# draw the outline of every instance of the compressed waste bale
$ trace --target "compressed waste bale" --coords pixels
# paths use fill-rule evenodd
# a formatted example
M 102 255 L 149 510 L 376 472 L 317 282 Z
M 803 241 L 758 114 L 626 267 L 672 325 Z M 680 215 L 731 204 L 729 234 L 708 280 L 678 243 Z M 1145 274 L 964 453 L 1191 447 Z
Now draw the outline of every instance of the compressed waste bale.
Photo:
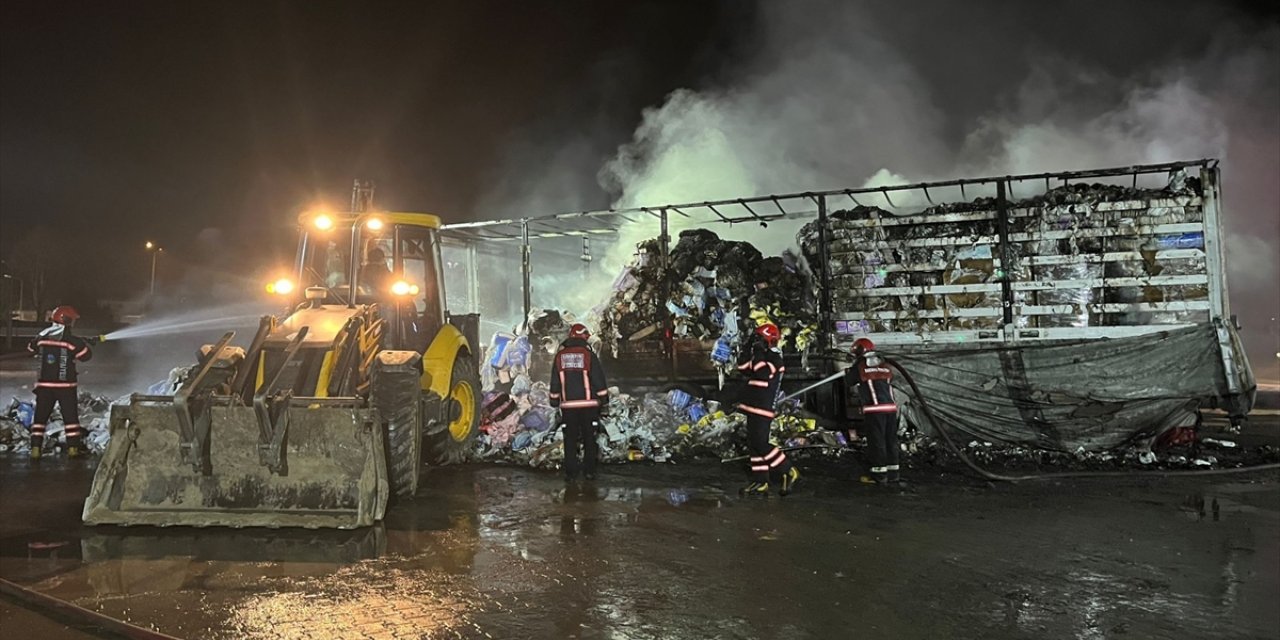
M 999 328 L 999 317 L 951 314 L 960 309 L 999 307 L 1000 294 L 992 290 L 940 295 L 917 294 L 885 296 L 866 295 L 879 288 L 999 283 L 1005 270 L 1015 283 L 1037 280 L 1097 280 L 1103 277 L 1137 277 L 1138 273 L 1174 275 L 1203 273 L 1203 265 L 1183 258 L 1155 260 L 1157 248 L 1194 248 L 1202 240 L 1191 234 L 1154 238 L 1141 259 L 1110 266 L 1101 257 L 1107 253 L 1135 248 L 1098 229 L 1138 229 L 1144 226 L 1199 221 L 1204 216 L 1197 198 L 1203 195 L 1199 180 L 1178 171 L 1164 188 L 1150 189 L 1119 185 L 1072 183 L 1029 198 L 1008 201 L 1009 233 L 1038 235 L 1049 231 L 1050 240 L 1012 241 L 1007 248 L 1011 263 L 998 267 L 997 202 L 992 198 L 936 205 L 904 217 L 876 207 L 859 206 L 830 213 L 827 230 L 832 303 L 839 314 L 866 314 L 862 320 L 843 322 L 845 332 L 856 322 L 858 331 L 892 331 L 918 333 L 938 330 Z M 1186 323 L 1199 317 L 1189 312 L 1158 312 L 1106 317 L 1090 310 L 1090 305 L 1102 302 L 1145 303 L 1200 299 L 1208 292 L 1198 285 L 1168 285 L 1123 289 L 1089 286 L 1014 292 L 1017 304 L 1070 307 L 1070 313 L 1019 319 L 1024 325 L 1085 327 L 1109 324 Z M 818 264 L 820 231 L 815 220 L 802 227 L 796 239 L 808 264 Z M 1026 257 L 1087 256 L 1077 263 L 1033 265 Z

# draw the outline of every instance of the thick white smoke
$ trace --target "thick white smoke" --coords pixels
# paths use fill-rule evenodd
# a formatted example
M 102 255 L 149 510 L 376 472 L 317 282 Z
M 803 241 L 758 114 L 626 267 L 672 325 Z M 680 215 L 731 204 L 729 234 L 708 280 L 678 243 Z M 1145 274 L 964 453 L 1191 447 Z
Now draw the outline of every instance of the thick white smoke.
M 945 70 L 917 67 L 911 58 L 918 48 L 931 46 L 929 33 L 916 33 L 892 42 L 862 8 L 844 3 L 767 3 L 753 51 L 711 89 L 674 91 L 661 106 L 645 111 L 633 137 L 600 172 L 601 185 L 617 194 L 616 207 L 654 205 L 808 190 L 1043 171 L 1082 169 L 1211 157 L 1222 159 L 1231 290 L 1256 370 L 1273 378 L 1280 338 L 1277 333 L 1280 230 L 1280 106 L 1280 32 L 1224 36 L 1215 48 L 1192 59 L 1169 59 L 1152 68 L 1122 76 L 1066 57 L 1069 52 L 1010 50 L 1010 55 L 1036 57 L 975 109 L 965 78 L 946 77 Z M 769 254 L 794 244 L 794 223 L 712 228 L 725 237 L 750 240 Z M 654 223 L 626 227 L 602 263 L 611 275 L 631 256 L 635 241 L 656 235 Z M 609 277 L 574 287 L 575 299 L 603 300 Z M 979 29 L 972 46 L 1000 46 L 984 41 Z M 949 109 L 951 102 L 971 107 Z

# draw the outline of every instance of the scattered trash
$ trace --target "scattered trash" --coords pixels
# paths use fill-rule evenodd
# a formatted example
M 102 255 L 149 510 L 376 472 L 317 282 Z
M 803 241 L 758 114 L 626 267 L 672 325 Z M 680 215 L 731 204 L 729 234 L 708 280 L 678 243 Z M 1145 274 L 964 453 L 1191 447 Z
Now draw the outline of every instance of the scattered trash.
M 27 453 L 30 449 L 30 431 L 34 418 L 34 403 L 14 397 L 0 415 L 0 452 Z M 92 453 L 100 453 L 105 450 L 110 438 L 109 427 L 109 414 L 112 400 L 104 396 L 96 396 L 82 390 L 78 398 L 79 419 L 84 432 L 84 444 Z M 65 446 L 65 425 L 59 409 L 55 409 L 46 426 L 43 448 L 47 450 Z
M 1207 445 L 1211 445 L 1223 448 L 1235 448 L 1238 446 L 1236 442 L 1232 441 L 1215 438 L 1202 438 L 1201 442 Z

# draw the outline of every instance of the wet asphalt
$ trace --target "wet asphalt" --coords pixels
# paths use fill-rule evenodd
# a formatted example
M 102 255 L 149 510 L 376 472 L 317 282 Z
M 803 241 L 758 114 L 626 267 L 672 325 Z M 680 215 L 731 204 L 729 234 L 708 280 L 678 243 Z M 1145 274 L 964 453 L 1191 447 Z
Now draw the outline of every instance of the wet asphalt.
M 740 471 L 714 463 L 609 465 L 596 483 L 567 485 L 554 473 L 485 464 L 432 469 L 418 498 L 394 503 L 379 526 L 355 531 L 86 527 L 78 520 L 97 460 L 47 459 L 34 464 L 22 456 L 0 452 L 0 577 L 96 611 L 183 638 L 1074 638 L 1278 638 L 1280 629 L 1280 473 L 1202 478 L 1145 478 L 993 485 L 957 475 L 913 468 L 905 492 L 857 486 L 847 463 L 800 458 L 805 474 L 797 494 L 785 498 L 739 499 Z M 85 638 L 94 631 L 0 598 L 0 638 Z M 87 372 L 86 390 L 115 396 L 127 389 L 130 366 L 105 357 Z M 30 381 L 26 362 L 0 366 L 0 394 L 5 402 Z M 1271 417 L 1263 431 L 1280 440 L 1280 421 Z
M 842 464 L 812 460 L 799 492 L 786 498 L 739 499 L 734 492 L 741 476 L 714 463 L 612 466 L 593 484 L 566 485 L 556 474 L 509 467 L 470 465 L 432 470 L 420 497 L 394 504 L 381 526 L 346 532 L 85 527 L 78 520 L 95 461 L 52 459 L 35 464 L 8 454 L 0 459 L 0 577 L 120 619 L 186 638 L 1275 638 L 1280 632 L 1280 479 L 1274 474 L 1224 478 L 1146 479 L 994 486 L 958 477 L 915 472 L 905 493 L 855 485 Z

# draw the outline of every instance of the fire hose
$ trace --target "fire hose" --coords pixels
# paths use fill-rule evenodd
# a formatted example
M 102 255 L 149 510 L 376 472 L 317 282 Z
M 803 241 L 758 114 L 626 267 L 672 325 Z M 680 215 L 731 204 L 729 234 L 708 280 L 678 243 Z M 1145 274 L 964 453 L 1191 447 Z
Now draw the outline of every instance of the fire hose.
M 7 580 L 0 579 L 0 594 L 14 598 L 34 607 L 55 612 L 61 615 L 107 631 L 130 640 L 181 640 L 173 636 L 149 629 L 143 628 L 51 596 L 27 588 Z
M 929 422 L 940 435 L 948 448 L 968 467 L 984 479 L 1007 482 L 1019 482 L 1033 480 L 1153 476 L 1204 476 L 1236 474 L 1280 469 L 1280 463 L 1270 463 L 1226 469 L 1192 470 L 1112 471 L 1053 472 L 1022 475 L 1006 475 L 992 472 L 980 466 L 967 456 L 952 438 L 948 427 L 934 415 L 931 407 L 909 372 L 892 358 L 882 356 L 883 361 L 901 373 L 921 407 Z M 785 400 L 832 381 L 844 374 L 839 373 L 783 398 Z M 841 450 L 845 449 L 831 445 L 804 445 L 781 449 L 785 451 L 827 448 Z M 748 455 L 722 460 L 726 462 L 745 460 Z

